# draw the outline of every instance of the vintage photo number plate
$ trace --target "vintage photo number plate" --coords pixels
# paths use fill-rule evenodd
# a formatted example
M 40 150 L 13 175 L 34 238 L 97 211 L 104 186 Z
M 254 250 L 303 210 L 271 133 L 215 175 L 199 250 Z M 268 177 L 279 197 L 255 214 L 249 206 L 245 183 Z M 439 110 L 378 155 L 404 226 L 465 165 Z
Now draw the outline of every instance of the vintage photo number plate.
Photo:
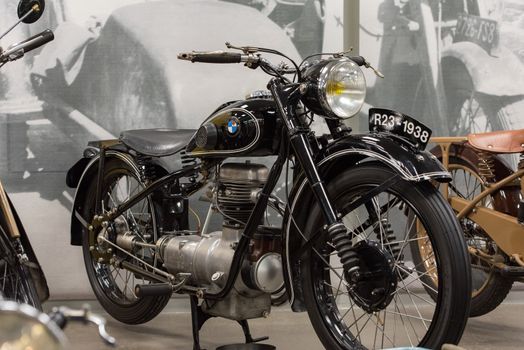
M 455 42 L 467 41 L 475 43 L 485 49 L 489 53 L 497 45 L 499 36 L 498 31 L 498 23 L 490 19 L 483 18 L 467 14 L 459 14 L 454 41 Z

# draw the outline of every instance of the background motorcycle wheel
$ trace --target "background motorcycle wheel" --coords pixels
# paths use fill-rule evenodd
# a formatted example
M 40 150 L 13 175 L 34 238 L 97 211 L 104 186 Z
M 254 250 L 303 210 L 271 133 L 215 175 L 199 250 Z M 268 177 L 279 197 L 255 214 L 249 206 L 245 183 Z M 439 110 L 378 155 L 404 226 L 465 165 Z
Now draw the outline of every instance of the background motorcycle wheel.
M 514 98 L 506 98 L 495 96 L 486 95 L 475 91 L 471 78 L 465 68 L 455 66 L 447 67 L 444 73 L 444 82 L 447 106 L 447 119 L 448 129 L 444 129 L 440 123 L 430 114 L 428 114 L 426 103 L 427 98 L 424 89 L 424 80 L 422 79 L 418 82 L 413 101 L 410 111 L 412 116 L 421 117 L 423 121 L 435 131 L 434 136 L 465 136 L 471 133 L 487 132 L 501 130 L 508 130 L 512 129 L 507 117 L 508 113 L 506 109 L 506 105 L 514 102 Z
M 485 132 L 510 129 L 508 122 L 505 117 L 504 102 L 502 97 L 492 96 L 480 93 L 475 91 L 471 77 L 462 65 L 454 65 L 448 67 L 444 75 L 444 83 L 448 108 L 449 127 L 451 136 L 463 136 L 473 133 Z
M 434 187 L 427 183 L 398 182 L 387 191 L 375 197 L 351 213 L 344 215 L 344 207 L 368 191 L 395 175 L 388 167 L 368 163 L 343 172 L 328 183 L 327 188 L 331 198 L 353 238 L 354 247 L 363 246 L 360 262 L 362 272 L 376 271 L 366 280 L 351 289 L 347 286 L 340 263 L 329 238 L 323 236 L 304 256 L 301 266 L 304 299 L 310 319 L 316 332 L 326 349 L 350 349 L 418 346 L 435 349 L 446 343 L 457 343 L 460 339 L 468 318 L 470 293 L 470 271 L 466 249 L 457 221 L 443 198 Z M 405 249 L 408 241 L 419 238 L 411 236 L 411 227 L 418 218 L 426 228 L 437 262 L 439 289 L 434 291 L 437 296 L 436 303 L 426 294 L 420 276 L 420 266 L 415 265 Z M 304 229 L 304 236 L 311 237 L 325 224 L 319 208 L 316 204 L 308 212 L 310 216 Z M 393 273 L 389 275 L 387 268 L 372 270 L 378 266 L 385 266 L 385 260 Z M 390 280 L 394 274 L 396 281 Z
M 472 291 L 470 317 L 476 317 L 484 315 L 492 311 L 502 303 L 513 286 L 513 279 L 503 277 L 498 270 L 474 255 L 470 255 L 472 270 Z M 450 156 L 448 168 L 453 178 L 449 190 L 449 196 L 458 196 L 467 200 L 471 200 L 486 189 L 476 168 L 468 162 L 456 157 Z M 510 259 L 506 255 L 480 226 L 470 219 L 465 218 L 460 221 L 467 245 L 480 250 L 486 254 L 499 256 L 508 264 Z M 411 242 L 411 248 L 414 259 L 418 261 L 427 261 L 426 266 L 432 266 L 433 260 L 425 251 L 423 242 Z M 423 276 L 426 285 L 436 288 L 437 283 L 432 273 Z M 493 198 L 489 196 L 480 204 L 484 207 L 493 208 L 494 204 Z
M 171 296 L 137 297 L 134 293 L 135 284 L 148 284 L 148 281 L 129 271 L 109 264 L 105 262 L 100 263 L 97 258 L 93 256 L 92 251 L 106 251 L 107 247 L 101 247 L 97 242 L 95 237 L 90 237 L 89 231 L 84 227 L 83 238 L 83 249 L 84 261 L 88 277 L 93 290 L 99 302 L 110 315 L 121 322 L 128 324 L 141 324 L 147 322 L 155 317 L 163 310 Z M 144 186 L 136 169 L 126 162 L 116 158 L 110 158 L 106 161 L 102 189 L 102 194 L 105 210 L 109 210 L 139 191 Z M 134 232 L 144 236 L 146 233 L 152 237 L 144 240 L 150 243 L 155 240 L 156 232 L 156 225 L 153 204 L 149 197 L 134 206 L 123 215 L 123 220 Z M 83 208 L 83 217 L 89 220 L 94 216 L 95 206 L 94 200 L 96 191 L 96 176 L 93 176 Z M 112 258 L 117 257 L 136 264 L 137 261 L 119 252 L 113 247 Z M 151 252 L 144 250 L 143 254 L 152 256 Z M 90 250 L 91 243 L 95 247 Z M 93 235 L 98 235 L 98 231 Z
M 19 259 L 10 239 L 2 227 L 0 225 L 0 291 L 5 299 L 12 300 L 30 305 L 37 309 L 42 310 L 42 306 L 28 267 L 27 265 L 21 264 Z

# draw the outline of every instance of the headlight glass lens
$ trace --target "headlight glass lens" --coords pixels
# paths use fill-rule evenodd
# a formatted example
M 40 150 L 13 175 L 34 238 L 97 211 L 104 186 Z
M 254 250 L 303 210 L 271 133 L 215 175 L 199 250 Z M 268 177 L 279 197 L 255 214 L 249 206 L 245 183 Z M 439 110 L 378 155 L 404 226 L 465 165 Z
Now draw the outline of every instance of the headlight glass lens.
M 324 108 L 328 109 L 336 116 L 343 119 L 351 117 L 357 114 L 363 106 L 366 94 L 366 81 L 363 73 L 357 64 L 349 60 L 340 60 L 327 65 L 321 75 L 321 79 L 320 86 Z

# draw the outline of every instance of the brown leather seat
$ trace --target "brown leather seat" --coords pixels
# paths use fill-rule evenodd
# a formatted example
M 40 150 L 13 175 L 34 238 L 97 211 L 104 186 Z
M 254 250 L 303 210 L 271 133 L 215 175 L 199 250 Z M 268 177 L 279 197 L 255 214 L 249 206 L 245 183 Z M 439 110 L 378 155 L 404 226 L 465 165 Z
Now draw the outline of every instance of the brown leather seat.
M 468 135 L 468 142 L 474 147 L 478 149 L 494 153 L 519 153 L 524 152 L 524 129 L 519 130 L 501 131 L 473 134 Z

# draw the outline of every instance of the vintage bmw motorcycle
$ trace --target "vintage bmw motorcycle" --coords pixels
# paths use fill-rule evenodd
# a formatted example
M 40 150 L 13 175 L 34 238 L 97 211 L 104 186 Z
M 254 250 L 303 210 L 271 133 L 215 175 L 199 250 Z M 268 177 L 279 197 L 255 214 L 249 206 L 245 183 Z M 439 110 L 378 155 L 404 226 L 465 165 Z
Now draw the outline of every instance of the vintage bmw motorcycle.
M 254 47 L 227 47 L 236 51 L 181 53 L 179 59 L 209 63 L 244 63 L 247 68 L 260 69 L 271 76 L 267 91 L 255 93 L 250 98 L 223 104 L 205 120 L 198 130 L 149 129 L 123 131 L 119 139 L 91 142 L 81 158 L 67 173 L 67 186 L 77 189 L 72 213 L 71 244 L 82 246 L 87 273 L 94 292 L 106 311 L 121 322 L 135 324 L 149 321 L 161 312 L 173 293 L 188 294 L 192 305 L 194 349 L 200 349 L 199 330 L 209 317 L 222 317 L 240 322 L 248 344 L 265 339 L 252 339 L 246 320 L 269 316 L 272 296 L 285 286 L 294 312 L 307 311 L 316 332 L 326 349 L 350 349 L 419 346 L 436 349 L 444 343 L 458 343 L 466 323 L 471 289 L 468 259 L 460 228 L 449 206 L 429 181 L 450 181 L 450 176 L 434 156 L 424 150 L 432 131 L 410 117 L 390 110 L 372 109 L 370 115 L 371 134 L 353 135 L 342 120 L 358 113 L 364 102 L 366 86 L 361 66 L 371 67 L 364 57 L 342 54 L 316 55 L 299 64 L 273 64 L 263 56 L 271 54 L 290 59 L 276 50 Z M 209 232 L 209 215 L 202 226 L 190 200 L 199 196 L 210 203 L 210 212 L 222 214 L 221 231 Z M 438 289 L 426 285 L 423 278 L 427 271 L 416 250 L 405 249 L 420 239 L 429 242 L 426 253 L 435 262 L 432 270 L 438 277 Z M 314 114 L 324 118 L 331 134 L 316 136 L 309 127 Z M 271 169 L 251 161 L 239 161 L 237 157 L 264 157 L 277 156 Z M 282 223 L 269 226 L 265 215 L 269 209 L 283 214 Z M 281 174 L 285 174 L 285 202 L 273 193 Z M 181 164 L 171 171 L 164 161 L 168 156 Z

